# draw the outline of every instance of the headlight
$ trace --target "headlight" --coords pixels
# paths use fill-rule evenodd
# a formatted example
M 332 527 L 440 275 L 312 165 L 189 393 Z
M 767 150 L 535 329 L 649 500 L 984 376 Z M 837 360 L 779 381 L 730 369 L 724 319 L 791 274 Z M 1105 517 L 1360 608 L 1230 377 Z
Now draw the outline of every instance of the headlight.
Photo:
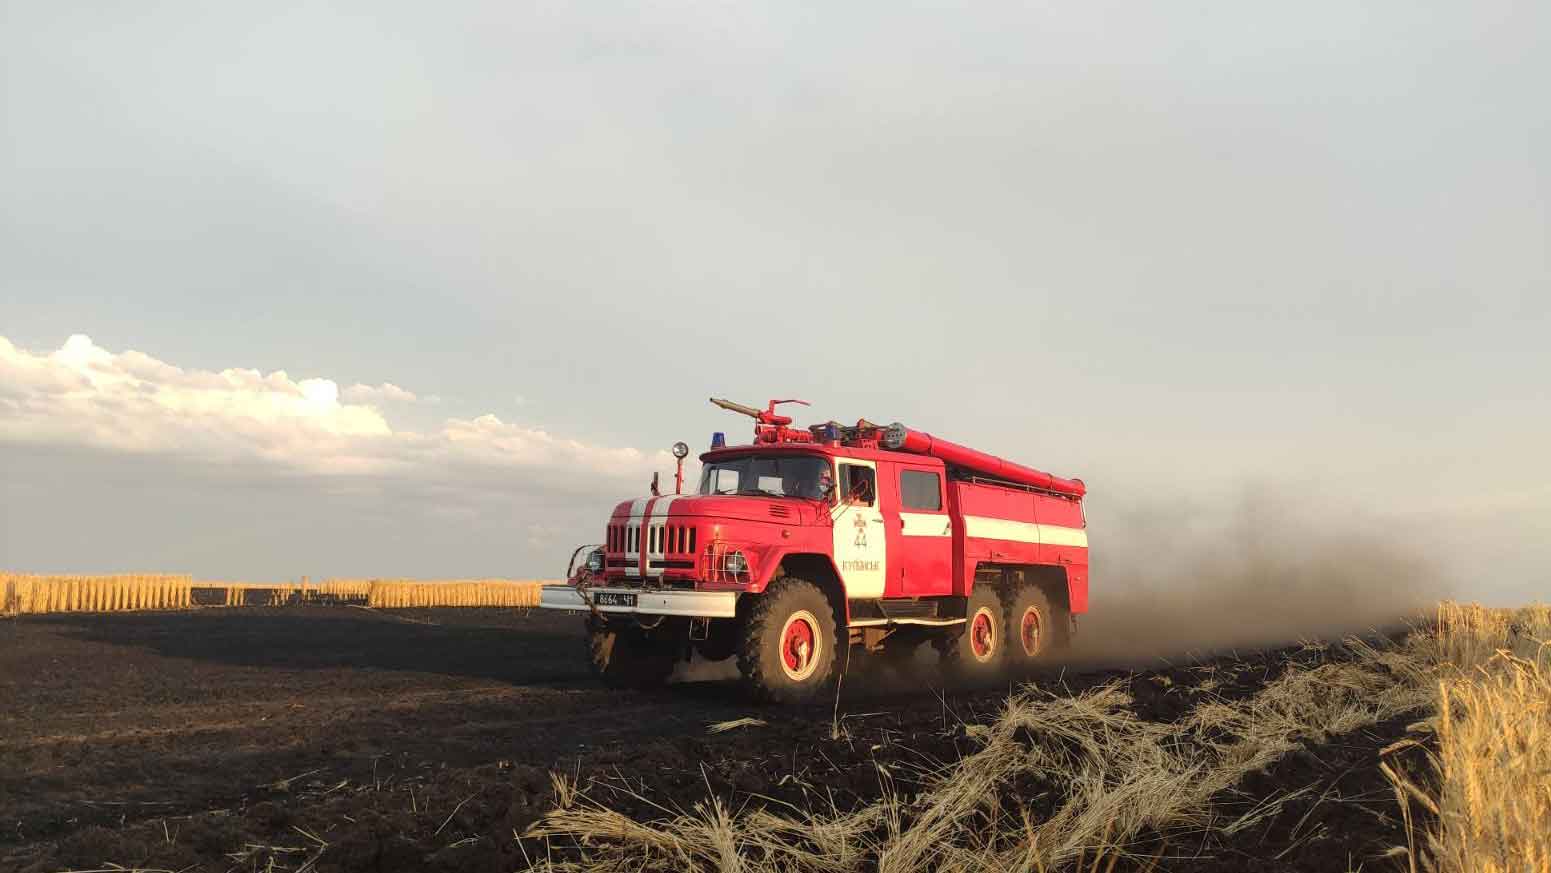
M 598 572 L 604 568 L 605 558 L 603 550 L 595 550 L 589 554 L 586 562 L 586 566 L 589 571 Z
M 733 574 L 745 574 L 748 570 L 748 563 L 744 555 L 739 552 L 734 552 L 726 556 L 724 563 L 724 567 L 727 572 Z

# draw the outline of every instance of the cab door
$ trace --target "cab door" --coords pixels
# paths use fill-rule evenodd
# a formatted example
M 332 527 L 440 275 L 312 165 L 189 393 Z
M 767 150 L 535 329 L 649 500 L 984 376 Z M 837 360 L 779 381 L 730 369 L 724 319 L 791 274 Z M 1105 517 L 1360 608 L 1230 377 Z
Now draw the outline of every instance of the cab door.
M 874 599 L 883 597 L 887 575 L 887 537 L 879 501 L 876 464 L 859 459 L 841 458 L 837 466 L 836 504 L 831 510 L 833 525 L 833 553 L 848 599 Z
M 947 507 L 943 469 L 924 465 L 897 464 L 897 492 L 899 496 L 899 547 L 895 563 L 899 569 L 901 590 L 904 595 L 914 597 L 946 595 L 952 591 L 952 559 L 953 525 Z

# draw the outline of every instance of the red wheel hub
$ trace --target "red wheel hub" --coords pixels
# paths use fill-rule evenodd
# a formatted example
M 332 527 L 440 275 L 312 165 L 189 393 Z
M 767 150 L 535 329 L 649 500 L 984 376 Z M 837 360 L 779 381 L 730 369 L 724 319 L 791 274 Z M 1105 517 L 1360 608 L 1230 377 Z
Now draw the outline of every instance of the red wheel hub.
M 1040 637 L 1040 618 L 1037 609 L 1029 608 L 1023 614 L 1020 626 L 1021 641 L 1025 652 L 1030 655 L 1034 655 L 1039 651 Z
M 991 616 L 987 611 L 981 611 L 976 613 L 972 621 L 970 631 L 970 640 L 972 649 L 976 657 L 982 659 L 988 657 L 992 652 L 995 644 L 994 637 L 995 633 Z
M 794 673 L 804 673 L 815 653 L 815 630 L 805 618 L 798 618 L 788 624 L 782 643 L 782 657 L 788 670 Z

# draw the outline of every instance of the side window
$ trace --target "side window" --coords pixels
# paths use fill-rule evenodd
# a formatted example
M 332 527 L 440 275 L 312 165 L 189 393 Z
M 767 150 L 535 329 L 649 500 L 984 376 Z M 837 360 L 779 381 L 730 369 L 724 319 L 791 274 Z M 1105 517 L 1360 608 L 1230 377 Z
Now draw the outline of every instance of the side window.
M 940 479 L 938 473 L 909 470 L 901 470 L 901 496 L 902 508 L 909 509 L 940 511 L 942 507 Z
M 872 468 L 842 463 L 839 468 L 842 485 L 842 501 L 872 506 L 875 499 L 875 472 Z

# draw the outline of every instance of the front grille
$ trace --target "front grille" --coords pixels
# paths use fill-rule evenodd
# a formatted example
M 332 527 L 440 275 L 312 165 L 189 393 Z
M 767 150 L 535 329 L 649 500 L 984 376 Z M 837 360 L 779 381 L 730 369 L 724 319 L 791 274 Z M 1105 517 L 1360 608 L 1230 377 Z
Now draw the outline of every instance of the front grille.
M 653 524 L 648 526 L 646 551 L 650 554 L 695 554 L 697 545 L 697 532 L 693 526 L 669 524 Z
M 620 524 L 608 525 L 606 540 L 608 552 L 631 552 L 638 551 L 639 539 L 639 526 L 632 526 Z
M 665 573 L 679 575 L 696 570 L 700 545 L 696 527 L 690 524 L 669 523 L 666 518 L 659 522 L 648 522 L 643 532 L 640 519 L 607 525 L 606 533 L 607 555 L 606 564 L 612 580 L 618 573 L 634 578 L 638 577 L 637 562 L 641 556 L 647 558 L 646 575 L 660 578 Z
M 691 526 L 677 525 L 679 526 L 669 525 L 668 530 L 668 546 L 664 552 L 680 554 L 696 554 L 696 529 Z

